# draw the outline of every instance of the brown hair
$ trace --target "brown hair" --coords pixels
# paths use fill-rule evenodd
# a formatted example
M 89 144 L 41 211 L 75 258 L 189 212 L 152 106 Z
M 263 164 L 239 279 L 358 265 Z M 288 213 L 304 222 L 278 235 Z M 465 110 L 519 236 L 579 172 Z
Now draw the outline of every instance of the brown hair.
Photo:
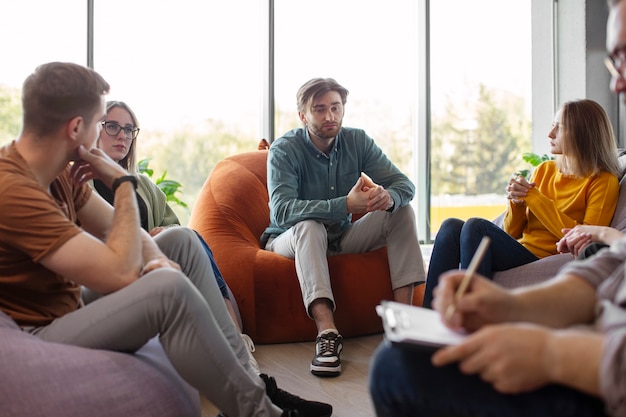
M 23 123 L 24 130 L 30 131 L 40 136 L 51 130 L 55 130 L 73 118 L 78 116 L 82 117 L 85 121 L 90 122 L 99 108 L 102 96 L 109 92 L 110 86 L 100 75 L 91 69 L 74 63 L 52 62 L 38 66 L 32 74 L 24 80 L 22 95 Z
M 136 149 L 136 139 L 131 141 L 128 153 L 124 158 L 119 161 L 119 165 L 126 169 L 128 171 L 133 174 L 137 174 Z M 134 126 L 140 128 L 138 119 L 133 111 L 125 102 L 121 101 L 108 101 L 106 104 L 106 110 L 107 114 L 114 108 L 121 108 L 129 113 Z
M 296 95 L 297 99 L 297 110 L 301 113 L 305 113 L 308 105 L 316 98 L 330 91 L 334 91 L 340 94 L 342 102 L 345 105 L 349 91 L 331 78 L 315 78 L 308 81 L 303 85 L 301 86 Z
M 597 102 L 587 99 L 568 101 L 562 106 L 560 126 L 564 135 L 562 155 L 557 155 L 557 163 L 562 172 L 584 177 L 596 174 L 603 171 L 611 173 L 619 177 L 620 171 L 617 155 L 616 141 L 610 119 L 602 107 Z

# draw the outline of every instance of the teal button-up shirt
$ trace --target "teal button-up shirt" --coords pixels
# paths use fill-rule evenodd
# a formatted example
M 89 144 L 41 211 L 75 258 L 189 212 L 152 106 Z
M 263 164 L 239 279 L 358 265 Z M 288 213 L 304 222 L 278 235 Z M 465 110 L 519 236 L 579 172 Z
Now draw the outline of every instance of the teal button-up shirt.
M 389 193 L 394 202 L 393 210 L 408 204 L 414 196 L 415 188 L 413 184 L 386 156 L 370 137 L 362 129 L 342 128 L 335 140 L 331 153 L 327 155 L 316 148 L 310 138 L 306 128 L 297 128 L 287 133 L 272 144 L 269 151 L 267 166 L 267 179 L 270 213 L 270 224 L 261 238 L 263 244 L 271 237 L 279 235 L 302 220 L 316 220 L 326 225 L 330 247 L 336 248 L 340 238 L 351 223 L 351 214 L 347 212 L 346 196 L 355 184 L 362 172 L 366 173 L 375 183 L 384 187 Z

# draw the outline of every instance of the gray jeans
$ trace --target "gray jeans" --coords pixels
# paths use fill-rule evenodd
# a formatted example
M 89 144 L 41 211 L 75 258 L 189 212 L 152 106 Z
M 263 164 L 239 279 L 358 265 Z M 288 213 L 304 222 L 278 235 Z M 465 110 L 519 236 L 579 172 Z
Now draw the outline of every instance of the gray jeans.
M 169 268 L 163 268 L 150 272 L 125 288 L 97 299 L 83 307 L 56 320 L 46 326 L 33 329 L 32 333 L 45 340 L 91 348 L 134 353 L 150 339 L 157 335 L 168 357 L 179 374 L 225 413 L 232 416 L 280 416 L 281 410 L 273 405 L 265 393 L 265 384 L 248 365 L 248 353 L 242 340 L 229 315 L 213 274 L 210 262 L 193 231 L 187 228 L 168 228 L 154 238 L 164 254 L 181 266 L 182 272 Z

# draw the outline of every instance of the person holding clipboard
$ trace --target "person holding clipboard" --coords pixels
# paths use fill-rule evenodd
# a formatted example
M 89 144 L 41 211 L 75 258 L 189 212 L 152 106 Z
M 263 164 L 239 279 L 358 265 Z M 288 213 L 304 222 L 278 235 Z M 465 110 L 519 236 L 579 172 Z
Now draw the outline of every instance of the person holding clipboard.
M 430 347 L 440 347 L 462 343 L 467 334 L 463 329 L 452 330 L 446 327 L 442 321 L 438 312 L 431 309 L 399 303 L 392 301 L 383 300 L 376 310 L 383 322 L 384 331 L 386 340 L 396 343 Z M 464 277 L 456 290 L 455 298 L 453 303 L 448 304 L 444 313 L 446 318 L 452 318 L 456 310 L 456 303 L 460 301 L 467 290 L 476 271 L 477 266 L 481 261 L 490 243 L 490 238 L 484 236 L 468 268 L 464 273 Z
M 479 273 L 473 274 L 466 291 L 458 298 L 457 293 L 466 274 L 458 269 L 442 274 L 432 305 L 447 328 L 469 333 L 460 343 L 439 347 L 415 349 L 414 345 L 384 341 L 375 353 L 370 366 L 369 387 L 377 416 L 480 417 L 494 416 L 521 417 L 626 416 L 626 237 L 588 259 L 569 263 L 552 279 L 543 283 L 511 290 L 504 289 Z M 607 44 L 612 72 L 611 87 L 615 93 L 626 93 L 626 0 L 610 0 L 610 11 L 607 26 Z

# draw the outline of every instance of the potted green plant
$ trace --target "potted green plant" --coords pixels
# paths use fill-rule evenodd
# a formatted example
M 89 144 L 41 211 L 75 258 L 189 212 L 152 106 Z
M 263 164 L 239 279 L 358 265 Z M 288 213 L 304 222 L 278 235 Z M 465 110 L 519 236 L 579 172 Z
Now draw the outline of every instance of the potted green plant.
M 148 166 L 151 158 L 142 159 L 138 164 L 138 172 L 142 173 L 150 177 L 166 196 L 167 202 L 176 204 L 188 210 L 188 205 L 177 197 L 176 193 L 181 192 L 182 184 L 176 180 L 166 179 L 167 171 L 166 171 L 159 177 L 155 180 L 153 179 L 154 171 Z
M 533 168 L 538 166 L 540 164 L 545 161 L 554 159 L 554 157 L 546 154 L 540 155 L 535 153 L 531 153 L 527 152 L 527 153 L 522 154 L 522 159 L 530 164 Z M 515 172 L 514 174 L 517 178 L 517 176 L 521 176 L 527 179 L 529 179 L 532 169 L 523 169 Z

